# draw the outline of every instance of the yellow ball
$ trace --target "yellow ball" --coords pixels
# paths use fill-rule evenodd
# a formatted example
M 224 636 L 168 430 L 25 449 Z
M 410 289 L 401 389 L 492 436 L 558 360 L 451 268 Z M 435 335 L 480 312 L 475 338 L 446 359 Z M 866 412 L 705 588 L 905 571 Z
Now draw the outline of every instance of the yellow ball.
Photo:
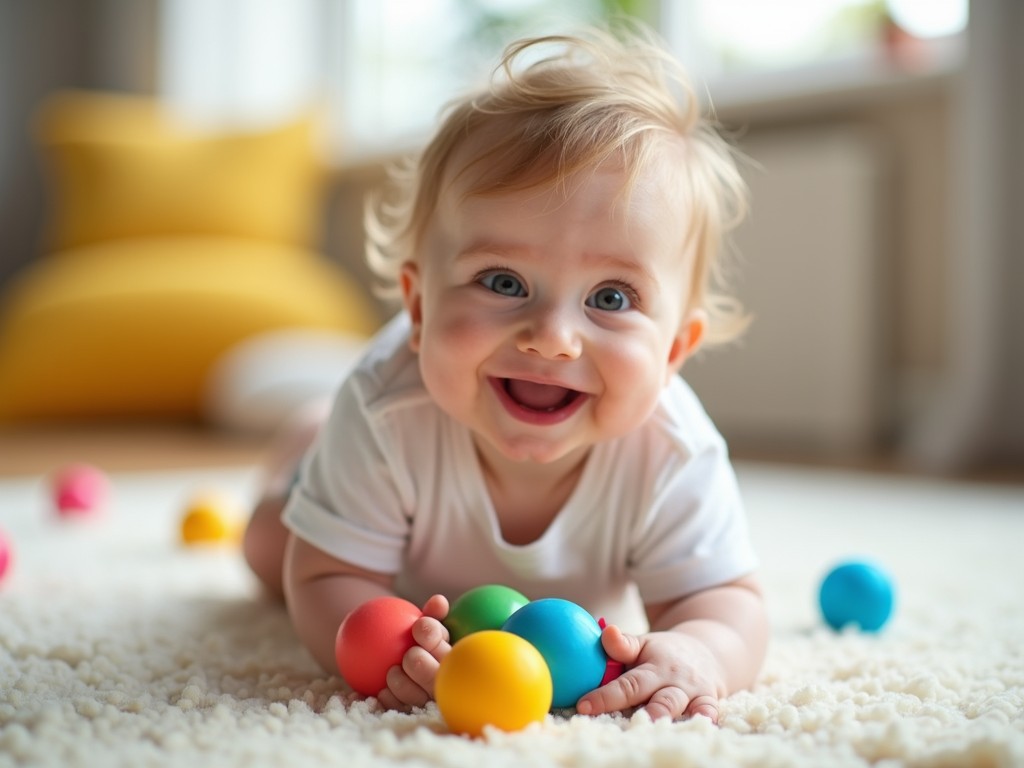
M 242 530 L 239 513 L 235 507 L 225 500 L 215 496 L 210 495 L 197 498 L 188 506 L 181 522 L 181 536 L 184 543 L 190 545 L 204 543 L 227 542 L 237 542 L 240 538 Z
M 461 639 L 441 662 L 435 681 L 435 698 L 441 714 L 451 731 L 476 737 L 481 735 L 485 726 L 490 725 L 505 731 L 515 731 L 544 719 L 551 706 L 553 691 L 551 675 L 544 658 L 534 646 L 519 636 L 499 630 L 484 630 Z

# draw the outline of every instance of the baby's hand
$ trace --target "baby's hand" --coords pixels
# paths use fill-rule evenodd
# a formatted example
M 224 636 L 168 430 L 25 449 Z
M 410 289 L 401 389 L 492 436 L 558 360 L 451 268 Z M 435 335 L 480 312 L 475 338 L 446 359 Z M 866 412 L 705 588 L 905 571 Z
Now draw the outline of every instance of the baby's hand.
M 667 717 L 674 719 L 684 716 L 704 715 L 717 724 L 719 691 L 723 691 L 725 686 L 717 661 L 709 649 L 699 640 L 677 631 L 654 632 L 638 636 L 625 634 L 610 624 L 602 633 L 602 644 L 610 657 L 625 664 L 629 669 L 616 679 L 581 698 L 577 705 L 579 714 L 595 715 L 643 705 L 652 719 Z
M 434 595 L 423 606 L 423 617 L 417 620 L 412 627 L 413 637 L 417 644 L 405 653 L 401 666 L 394 666 L 386 673 L 387 688 L 378 694 L 378 700 L 386 709 L 405 709 L 424 706 L 433 698 L 435 677 L 441 660 L 450 651 L 449 634 L 442 621 L 447 615 L 450 606 L 444 596 Z

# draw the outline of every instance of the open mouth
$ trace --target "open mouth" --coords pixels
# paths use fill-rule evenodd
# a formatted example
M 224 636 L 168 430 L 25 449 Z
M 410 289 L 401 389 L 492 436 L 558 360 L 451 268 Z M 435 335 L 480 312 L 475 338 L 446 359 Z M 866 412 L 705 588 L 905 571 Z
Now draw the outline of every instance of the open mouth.
M 532 410 L 549 413 L 568 406 L 581 394 L 577 391 L 556 385 L 540 384 L 518 379 L 504 379 L 502 383 L 505 391 L 514 402 L 523 407 Z
M 545 384 L 519 379 L 492 379 L 492 383 L 507 410 L 520 419 L 536 423 L 553 423 L 567 418 L 573 414 L 586 398 L 585 393 L 558 385 Z

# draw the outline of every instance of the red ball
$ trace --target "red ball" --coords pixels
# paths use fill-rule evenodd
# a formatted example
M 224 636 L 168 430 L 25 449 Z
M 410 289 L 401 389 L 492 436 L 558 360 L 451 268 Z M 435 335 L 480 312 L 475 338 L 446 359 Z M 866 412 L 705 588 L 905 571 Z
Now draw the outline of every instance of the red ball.
M 375 696 L 386 687 L 386 674 L 391 667 L 401 664 L 403 656 L 415 643 L 412 634 L 412 624 L 423 615 L 419 608 L 410 602 L 398 597 L 386 596 L 372 599 L 350 612 L 339 628 L 336 638 L 335 649 L 337 665 L 344 680 L 353 690 L 365 696 Z

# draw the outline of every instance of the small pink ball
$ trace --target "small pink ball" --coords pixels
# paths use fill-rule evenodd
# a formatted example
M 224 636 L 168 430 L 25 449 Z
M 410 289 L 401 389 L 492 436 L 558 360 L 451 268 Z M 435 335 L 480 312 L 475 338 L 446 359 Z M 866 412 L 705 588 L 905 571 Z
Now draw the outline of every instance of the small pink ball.
M 91 465 L 79 463 L 66 466 L 56 474 L 53 481 L 53 492 L 56 508 L 62 517 L 74 517 L 91 514 L 100 510 L 106 505 L 110 491 L 110 483 L 105 473 Z
M 2 530 L 0 532 L 0 581 L 3 581 L 8 572 L 13 559 L 12 548 L 9 540 Z

